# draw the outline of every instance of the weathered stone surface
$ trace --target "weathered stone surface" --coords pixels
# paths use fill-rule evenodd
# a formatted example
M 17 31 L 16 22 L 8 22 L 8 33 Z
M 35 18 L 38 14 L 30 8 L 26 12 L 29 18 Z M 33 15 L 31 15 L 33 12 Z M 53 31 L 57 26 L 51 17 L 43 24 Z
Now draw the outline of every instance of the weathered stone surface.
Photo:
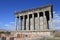
M 16 20 L 17 24 L 16 22 L 16 31 L 11 31 L 11 35 L 10 33 L 8 36 L 5 34 L 1 34 L 0 37 L 6 37 L 6 40 L 45 40 L 44 36 L 45 37 L 51 37 L 52 35 L 51 34 L 53 30 L 52 29 L 52 17 L 53 19 L 52 10 L 52 5 L 46 5 L 48 6 L 44 6 L 40 8 L 39 6 L 39 8 L 35 8 L 24 11 L 18 12 L 17 11 L 15 15 L 17 19 Z M 50 28 L 48 29 L 49 26 L 47 25 L 50 24 Z M 49 20 L 49 24 L 48 22 Z

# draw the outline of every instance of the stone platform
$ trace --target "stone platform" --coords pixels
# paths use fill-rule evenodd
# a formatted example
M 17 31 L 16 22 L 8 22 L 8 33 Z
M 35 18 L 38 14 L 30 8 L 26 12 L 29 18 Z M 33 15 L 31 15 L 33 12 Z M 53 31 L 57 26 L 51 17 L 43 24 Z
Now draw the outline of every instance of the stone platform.
M 36 39 L 41 39 L 45 37 L 51 37 L 52 35 L 52 31 L 45 31 L 47 30 L 43 31 L 37 31 L 33 30 L 35 31 L 22 31 L 18 32 L 20 31 L 11 32 L 11 34 L 14 39 L 14 40 L 18 39 L 16 40 L 36 40 L 34 39 L 38 40 Z

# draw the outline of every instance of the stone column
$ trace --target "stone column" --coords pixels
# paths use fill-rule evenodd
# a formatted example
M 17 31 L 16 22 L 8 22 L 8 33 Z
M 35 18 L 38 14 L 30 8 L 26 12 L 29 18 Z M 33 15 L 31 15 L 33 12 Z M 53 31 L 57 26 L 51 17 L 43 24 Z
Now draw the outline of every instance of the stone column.
M 38 30 L 40 30 L 40 22 L 39 13 L 37 13 L 38 15 Z
M 16 17 L 16 29 L 18 32 L 19 23 L 19 19 L 20 18 Z
M 52 30 L 52 16 L 51 11 L 49 11 L 49 15 L 50 21 L 49 20 L 50 26 L 50 30 Z
M 15 25 L 16 29 L 15 29 L 17 32 L 17 15 L 15 18 Z
M 25 18 L 23 15 L 22 26 L 22 30 L 24 30 L 24 26 Z
M 27 15 L 26 24 L 26 30 L 29 30 L 29 15 Z
M 33 18 L 32 23 L 31 31 L 32 30 L 34 30 L 34 14 L 32 14 L 32 20 Z
M 29 30 L 29 13 L 27 16 L 28 21 L 27 22 L 27 29 L 25 30 Z
M 40 12 L 39 15 L 39 30 L 41 30 L 40 23 Z
M 47 22 L 45 12 L 44 10 L 43 15 L 43 27 L 45 31 L 47 28 Z
M 19 15 L 18 21 L 19 19 L 19 23 L 17 24 L 19 24 L 18 29 L 19 32 L 21 29 L 20 23 L 20 19 L 21 19 Z

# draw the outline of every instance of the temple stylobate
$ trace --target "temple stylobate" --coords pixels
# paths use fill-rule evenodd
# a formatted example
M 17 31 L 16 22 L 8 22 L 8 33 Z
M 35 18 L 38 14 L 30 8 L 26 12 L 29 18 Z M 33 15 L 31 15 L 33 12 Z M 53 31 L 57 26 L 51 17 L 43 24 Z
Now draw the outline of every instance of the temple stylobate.
M 49 6 L 45 6 L 36 8 L 29 9 L 24 11 L 18 12 L 17 11 L 15 15 L 16 17 L 16 30 L 19 31 L 41 31 L 48 30 L 52 30 L 52 20 L 53 16 L 52 9 L 52 5 L 47 5 Z

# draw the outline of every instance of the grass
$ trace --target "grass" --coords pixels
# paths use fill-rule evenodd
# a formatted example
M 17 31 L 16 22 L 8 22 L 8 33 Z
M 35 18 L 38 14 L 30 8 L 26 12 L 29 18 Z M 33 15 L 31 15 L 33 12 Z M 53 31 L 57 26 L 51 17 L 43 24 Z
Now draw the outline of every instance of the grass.
M 60 40 L 60 36 L 59 38 L 53 37 L 55 38 L 47 38 L 47 40 Z

